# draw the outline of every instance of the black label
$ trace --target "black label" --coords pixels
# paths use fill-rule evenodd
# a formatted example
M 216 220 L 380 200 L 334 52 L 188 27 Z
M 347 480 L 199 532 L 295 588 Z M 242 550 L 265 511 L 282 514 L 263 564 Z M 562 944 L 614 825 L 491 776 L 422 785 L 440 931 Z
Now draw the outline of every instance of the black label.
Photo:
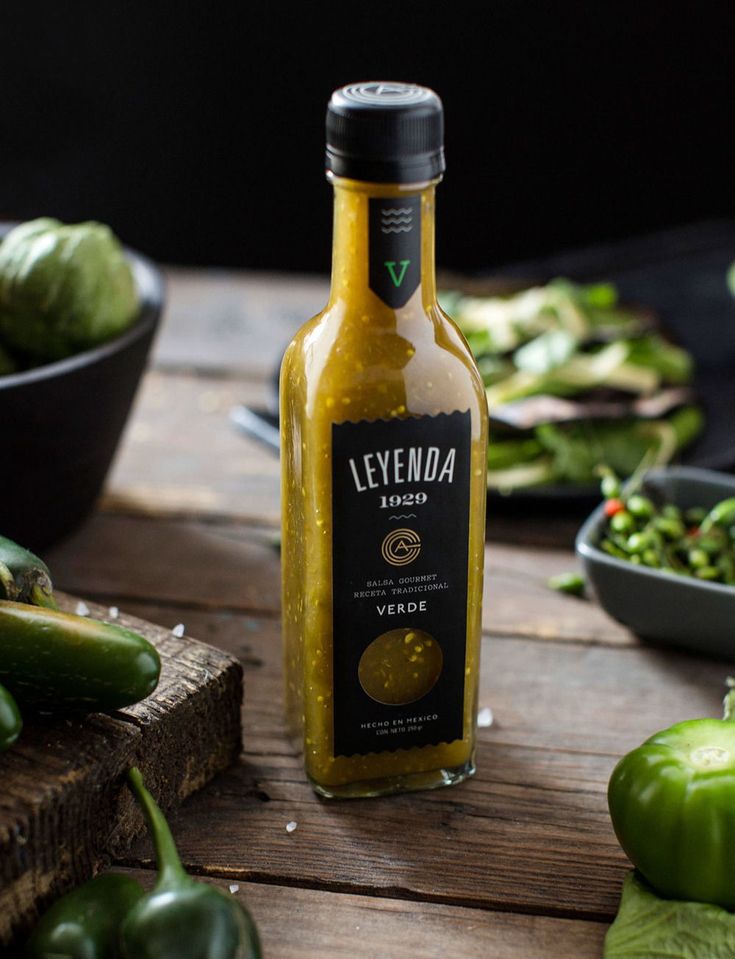
M 369 198 L 369 287 L 392 309 L 403 307 L 419 285 L 421 274 L 421 196 L 411 196 L 398 198 Z
M 399 420 L 337 424 L 332 429 L 333 485 L 333 663 L 335 755 L 365 754 L 453 741 L 462 738 L 466 647 L 471 413 L 457 412 Z

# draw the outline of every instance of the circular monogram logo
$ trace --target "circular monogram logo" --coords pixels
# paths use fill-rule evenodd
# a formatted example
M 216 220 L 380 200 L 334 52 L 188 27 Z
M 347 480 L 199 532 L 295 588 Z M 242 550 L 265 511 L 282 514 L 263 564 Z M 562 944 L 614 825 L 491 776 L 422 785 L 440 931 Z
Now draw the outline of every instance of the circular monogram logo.
M 409 564 L 417 558 L 421 549 L 421 541 L 419 535 L 411 529 L 404 528 L 394 530 L 387 534 L 382 543 L 381 552 L 384 559 L 390 564 L 396 566 L 401 566 Z

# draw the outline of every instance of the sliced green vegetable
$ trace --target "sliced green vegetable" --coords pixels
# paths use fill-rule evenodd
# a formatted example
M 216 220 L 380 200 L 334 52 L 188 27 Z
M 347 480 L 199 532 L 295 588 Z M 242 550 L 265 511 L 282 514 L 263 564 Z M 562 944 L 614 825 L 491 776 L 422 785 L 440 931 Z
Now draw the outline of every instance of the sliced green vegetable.
M 668 420 L 675 432 L 677 449 L 682 449 L 691 444 L 700 433 L 704 425 L 704 417 L 700 408 L 696 406 L 684 406 L 672 413 Z
M 553 576 L 547 581 L 547 585 L 554 590 L 577 596 L 583 596 L 585 591 L 586 582 L 584 576 L 578 572 L 572 571 Z
M 618 915 L 606 934 L 603 955 L 604 959 L 731 959 L 735 954 L 735 915 L 717 906 L 700 903 L 661 899 L 636 873 L 631 872 L 625 877 Z
M 585 306 L 593 309 L 604 310 L 614 308 L 618 302 L 618 294 L 615 285 L 611 283 L 600 283 L 585 285 L 572 284 L 568 281 L 558 279 L 550 282 L 558 288 L 562 283 L 571 295 L 577 295 Z
M 670 343 L 658 334 L 649 334 L 630 341 L 630 351 L 628 359 L 630 363 L 646 367 L 656 371 L 665 383 L 673 385 L 689 383 L 693 374 L 693 362 L 690 354 L 685 350 Z
M 540 374 L 546 374 L 564 364 L 571 358 L 577 347 L 577 340 L 567 330 L 551 330 L 541 334 L 518 349 L 514 354 L 513 358 L 517 369 L 527 373 Z
M 560 277 L 543 286 L 530 288 L 508 297 L 466 297 L 455 293 L 443 295 L 475 354 L 484 381 L 491 416 L 508 427 L 529 427 L 517 440 L 534 439 L 543 447 L 532 459 L 521 441 L 515 448 L 520 458 L 510 461 L 513 448 L 506 445 L 495 463 L 489 461 L 488 486 L 511 491 L 513 482 L 525 487 L 547 483 L 591 484 L 593 470 L 599 463 L 609 463 L 623 476 L 629 476 L 650 449 L 655 453 L 650 465 L 664 465 L 694 439 L 702 429 L 702 413 L 691 404 L 685 386 L 692 381 L 693 367 L 690 355 L 651 329 L 651 318 L 646 312 L 620 306 L 614 285 L 607 283 L 584 286 Z M 531 398 L 541 398 L 530 410 L 522 405 Z
M 488 445 L 488 467 L 491 471 L 502 470 L 526 463 L 531 463 L 544 453 L 544 448 L 536 439 L 529 438 L 525 439 L 513 439 L 497 440 Z
M 503 469 L 488 470 L 487 479 L 488 488 L 497 490 L 502 493 L 509 492 L 515 489 L 527 488 L 552 482 L 556 476 L 552 460 L 547 457 L 543 457 L 531 463 L 519 465 Z

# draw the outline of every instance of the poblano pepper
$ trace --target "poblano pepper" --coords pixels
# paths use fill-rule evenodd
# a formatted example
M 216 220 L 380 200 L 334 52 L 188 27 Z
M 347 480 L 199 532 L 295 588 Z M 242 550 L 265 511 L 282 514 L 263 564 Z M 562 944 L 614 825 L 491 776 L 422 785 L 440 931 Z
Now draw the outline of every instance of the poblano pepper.
M 731 867 L 735 859 L 735 723 L 732 719 L 734 690 L 725 699 L 725 719 L 695 719 L 679 723 L 654 735 L 620 760 L 611 777 L 608 790 L 609 809 L 618 840 L 633 863 L 656 891 L 666 897 L 714 904 L 735 911 L 735 887 Z
M 194 880 L 184 871 L 168 825 L 161 811 L 145 787 L 140 771 L 132 768 L 128 775 L 130 789 L 142 808 L 154 841 L 159 871 L 158 880 L 152 891 L 137 903 L 124 921 L 121 930 L 122 955 L 127 959 L 260 959 L 261 951 L 257 930 L 250 915 L 235 898 L 221 892 L 217 887 Z
M 119 958 L 119 934 L 122 921 L 144 894 L 142 886 L 129 876 L 107 872 L 87 882 L 56 901 L 43 916 L 30 938 L 26 948 L 27 959 L 111 959 Z
M 16 742 L 22 729 L 22 719 L 16 703 L 13 696 L 0 684 L 0 752 L 6 750 Z
M 0 598 L 51 608 L 58 608 L 53 594 L 53 588 L 48 567 L 36 555 L 9 539 L 0 536 Z

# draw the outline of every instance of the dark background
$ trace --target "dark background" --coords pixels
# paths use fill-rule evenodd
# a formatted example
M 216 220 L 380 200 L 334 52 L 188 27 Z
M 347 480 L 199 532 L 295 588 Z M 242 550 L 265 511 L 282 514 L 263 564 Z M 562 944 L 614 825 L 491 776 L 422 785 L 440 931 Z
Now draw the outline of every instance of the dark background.
M 448 171 L 439 195 L 438 262 L 455 270 L 479 269 L 556 250 L 707 218 L 735 216 L 732 122 L 735 4 L 577 3 L 505 0 L 476 9 L 464 3 L 402 2 L 339 6 L 321 3 L 255 4 L 143 2 L 82 4 L 7 3 L 0 14 L 2 65 L 0 140 L 0 218 L 23 219 L 46 213 L 71 221 L 93 217 L 110 223 L 126 242 L 165 262 L 327 271 L 330 257 L 331 197 L 323 175 L 323 111 L 332 88 L 357 79 L 398 79 L 434 86 L 445 102 Z

